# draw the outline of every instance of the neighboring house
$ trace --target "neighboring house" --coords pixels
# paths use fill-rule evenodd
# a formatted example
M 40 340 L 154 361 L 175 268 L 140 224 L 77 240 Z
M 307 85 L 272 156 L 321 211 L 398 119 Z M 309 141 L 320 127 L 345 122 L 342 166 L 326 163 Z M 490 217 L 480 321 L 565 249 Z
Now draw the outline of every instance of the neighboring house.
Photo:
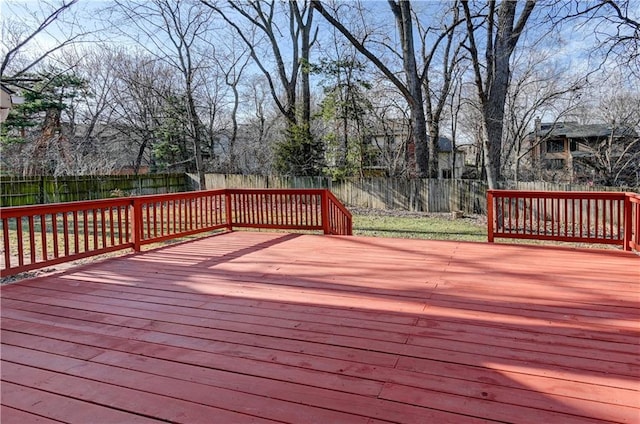
M 375 132 L 371 137 L 371 146 L 375 152 L 369 164 L 364 167 L 365 170 L 387 170 L 387 174 L 398 175 L 405 172 L 411 175 L 415 173 L 415 146 L 411 137 L 408 124 L 394 122 L 389 125 L 383 125 L 381 130 Z M 443 179 L 460 178 L 464 172 L 465 160 L 465 151 L 459 147 L 454 148 L 451 140 L 444 136 L 440 136 L 438 142 L 438 177 Z
M 465 151 L 459 146 L 456 147 L 454 152 L 454 147 L 452 142 L 448 137 L 441 136 L 438 141 L 438 174 L 439 178 L 448 179 L 461 177 L 465 166 Z
M 0 84 L 0 124 L 6 120 L 13 105 L 22 103 L 23 98 L 16 96 L 16 93 L 4 84 Z
M 603 144 L 609 146 L 609 151 L 604 153 L 612 157 L 622 154 L 626 139 L 639 137 L 633 128 L 622 126 L 613 127 L 606 124 L 580 124 L 576 122 L 564 122 L 542 123 L 538 118 L 535 122 L 536 130 L 527 136 L 531 145 L 530 157 L 532 166 L 538 173 L 538 177 L 544 179 L 549 177 L 556 182 L 576 183 L 581 182 L 593 182 L 594 175 L 598 174 L 599 162 L 599 156 L 603 155 Z

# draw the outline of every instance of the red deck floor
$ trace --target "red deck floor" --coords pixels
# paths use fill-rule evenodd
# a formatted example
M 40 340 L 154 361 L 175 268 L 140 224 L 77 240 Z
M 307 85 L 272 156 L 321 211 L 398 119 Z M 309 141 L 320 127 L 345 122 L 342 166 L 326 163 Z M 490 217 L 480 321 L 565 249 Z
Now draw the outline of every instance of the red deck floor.
M 2 424 L 41 422 L 105 423 L 169 422 L 214 423 L 284 422 L 289 423 L 449 423 L 484 422 L 545 423 L 640 422 L 640 290 L 640 258 L 623 252 L 408 240 L 235 232 L 77 268 L 58 275 L 26 280 L 2 288 L 1 414 Z

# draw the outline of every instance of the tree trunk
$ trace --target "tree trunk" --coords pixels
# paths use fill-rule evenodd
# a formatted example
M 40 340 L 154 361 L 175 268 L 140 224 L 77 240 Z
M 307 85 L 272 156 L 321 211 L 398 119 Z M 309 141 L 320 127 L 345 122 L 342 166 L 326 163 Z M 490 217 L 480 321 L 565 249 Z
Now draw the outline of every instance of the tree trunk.
M 467 1 L 462 2 L 466 20 L 469 39 L 469 51 L 471 55 L 475 76 L 476 85 L 482 108 L 482 141 L 484 154 L 486 178 L 490 189 L 496 188 L 501 176 L 501 158 L 504 111 L 507 92 L 510 81 L 510 74 L 509 61 L 524 27 L 535 5 L 535 1 L 529 0 L 525 3 L 518 21 L 514 26 L 517 3 L 513 1 L 503 0 L 498 7 L 495 2 L 490 3 L 490 8 L 487 19 L 487 27 L 484 74 L 484 78 L 474 34 L 476 28 L 472 22 L 473 18 Z M 497 24 L 493 19 L 497 7 Z
M 428 144 L 429 152 L 429 171 L 428 175 L 432 178 L 439 178 L 439 162 L 438 158 L 439 154 L 439 122 L 434 122 L 432 121 L 429 127 L 429 140 Z
M 189 118 L 189 120 L 192 127 L 196 169 L 198 176 L 200 190 L 205 190 L 206 186 L 204 169 L 202 157 L 200 125 L 190 82 L 187 82 L 187 87 L 186 85 Z
M 313 9 L 309 8 L 308 14 L 306 22 L 300 21 L 298 24 L 301 30 L 301 60 L 302 64 L 301 69 L 302 99 L 302 125 L 309 126 L 311 119 L 311 104 L 310 81 L 310 71 L 309 67 L 310 59 L 310 35 L 313 17 Z
M 495 168 L 496 169 L 493 163 L 493 157 L 491 153 L 493 147 L 492 147 L 488 131 L 486 127 L 486 123 L 483 122 L 481 135 L 482 139 L 483 167 L 489 190 L 490 189 L 498 189 L 496 174 L 494 172 Z
M 239 105 L 239 95 L 237 87 L 237 84 L 233 84 L 232 88 L 234 96 L 234 102 L 232 112 L 232 132 L 231 137 L 229 143 L 229 153 L 228 172 L 236 172 L 236 157 L 235 146 L 237 137 L 238 129 L 237 112 Z
M 403 66 L 406 77 L 407 88 L 411 96 L 409 100 L 411 113 L 413 136 L 413 140 L 415 148 L 416 172 L 419 177 L 429 176 L 433 178 L 433 169 L 430 168 L 429 155 L 432 149 L 428 147 L 427 129 L 423 103 L 421 81 L 417 71 L 414 46 L 414 41 L 411 9 L 411 5 L 409 1 L 401 1 L 398 3 L 392 2 L 391 6 L 395 16 L 398 29 L 400 34 L 403 53 Z
M 501 157 L 502 147 L 503 125 L 505 113 L 505 106 L 510 77 L 510 58 L 515 46 L 512 42 L 512 33 L 517 3 L 509 1 L 503 1 L 498 12 L 498 24 L 493 54 L 493 77 L 488 81 L 487 102 L 482 106 L 486 129 L 486 140 L 489 144 L 487 153 L 489 159 L 486 163 L 491 169 L 487 169 L 487 176 L 492 175 L 495 182 L 501 180 L 502 162 Z
M 148 142 L 148 138 L 145 137 L 139 148 L 137 156 L 135 161 L 134 168 L 134 175 L 139 175 L 139 172 L 144 155 L 144 150 L 145 152 Z

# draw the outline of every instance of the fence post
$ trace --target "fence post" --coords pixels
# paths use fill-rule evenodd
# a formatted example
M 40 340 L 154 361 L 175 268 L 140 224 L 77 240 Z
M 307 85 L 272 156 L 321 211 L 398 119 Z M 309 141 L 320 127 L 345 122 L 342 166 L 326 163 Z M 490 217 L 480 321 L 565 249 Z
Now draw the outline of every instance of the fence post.
M 631 193 L 625 193 L 624 202 L 624 223 L 623 221 L 624 235 L 623 246 L 625 251 L 630 251 L 632 250 L 631 246 L 633 234 L 632 210 Z M 636 229 L 636 231 L 640 231 L 640 229 Z
M 135 198 L 131 198 L 132 217 L 131 224 L 132 228 L 131 228 L 133 240 L 133 245 L 134 251 L 139 252 L 141 251 L 141 242 L 143 229 L 142 214 L 142 210 L 141 201 Z
M 325 189 L 321 191 L 321 215 L 323 231 L 325 235 L 331 234 L 331 229 L 329 217 L 329 203 L 328 190 Z
M 492 190 L 487 190 L 487 214 L 488 236 L 488 242 L 493 243 L 494 241 L 494 198 Z
M 230 232 L 231 231 L 233 230 L 232 205 L 232 197 L 230 191 L 229 193 L 229 189 L 225 188 L 224 192 L 225 194 L 225 202 L 226 212 L 227 228 Z

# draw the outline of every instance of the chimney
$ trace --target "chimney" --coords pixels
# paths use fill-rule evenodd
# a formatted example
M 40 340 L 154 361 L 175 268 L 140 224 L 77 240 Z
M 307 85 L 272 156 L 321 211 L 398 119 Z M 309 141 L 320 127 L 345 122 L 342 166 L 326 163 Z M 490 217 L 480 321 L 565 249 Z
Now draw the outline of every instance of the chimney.
M 539 134 L 541 131 L 541 121 L 539 117 L 534 118 L 535 130 L 536 135 L 540 135 Z

